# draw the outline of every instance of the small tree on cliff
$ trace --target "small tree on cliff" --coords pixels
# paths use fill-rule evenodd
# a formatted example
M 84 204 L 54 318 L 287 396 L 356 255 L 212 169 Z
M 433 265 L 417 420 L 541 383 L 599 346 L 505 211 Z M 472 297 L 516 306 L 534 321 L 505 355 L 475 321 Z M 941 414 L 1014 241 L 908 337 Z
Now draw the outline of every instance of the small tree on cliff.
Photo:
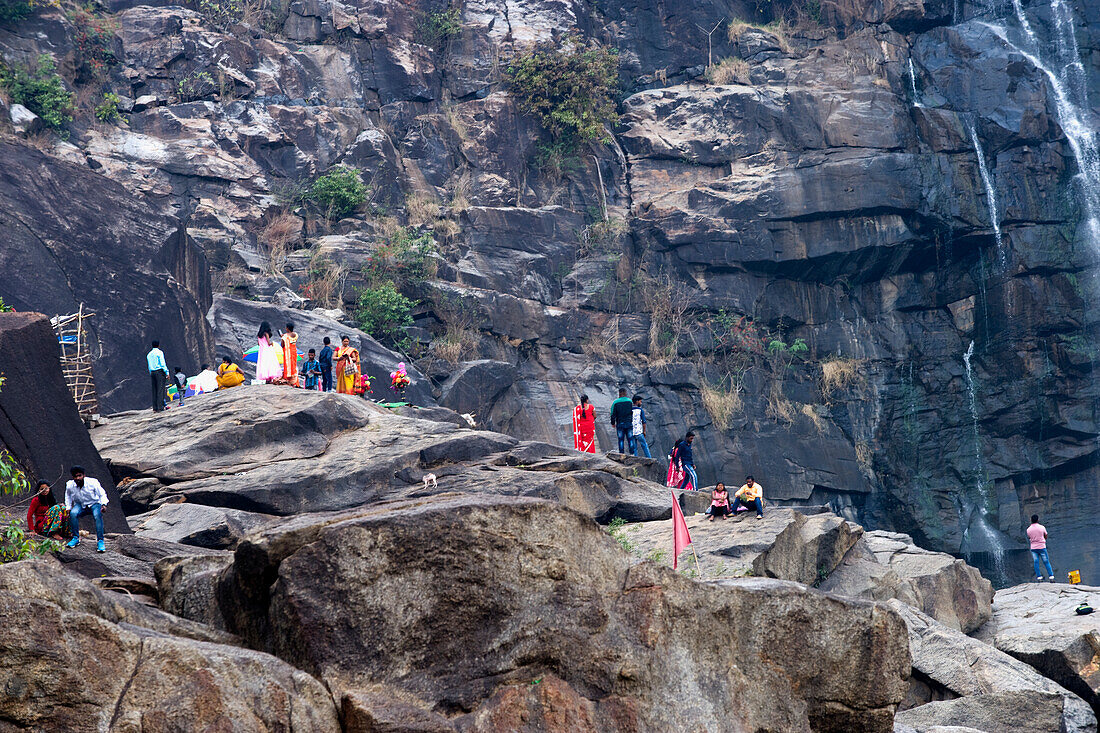
M 12 562 L 59 549 L 60 545 L 52 540 L 39 538 L 33 535 L 28 536 L 18 510 L 14 516 L 9 516 L 0 526 L 0 563 Z M 26 475 L 12 454 L 5 449 L 0 449 L 0 495 L 15 495 L 28 492 L 31 487 Z M 3 386 L 4 377 L 0 374 L 0 390 Z
M 543 43 L 517 55 L 507 69 L 507 75 L 520 110 L 537 118 L 551 136 L 553 145 L 567 148 L 571 154 L 582 142 L 605 141 L 610 138 L 605 128 L 616 123 L 618 116 L 613 94 L 618 81 L 618 50 L 606 48 L 593 41 L 586 41 L 573 37 L 561 44 Z

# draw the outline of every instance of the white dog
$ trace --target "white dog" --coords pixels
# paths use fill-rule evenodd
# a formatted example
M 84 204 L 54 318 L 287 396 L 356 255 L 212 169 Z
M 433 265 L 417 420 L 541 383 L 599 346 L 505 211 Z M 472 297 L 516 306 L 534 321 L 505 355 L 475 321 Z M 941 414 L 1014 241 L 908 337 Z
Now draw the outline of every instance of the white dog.
M 423 476 L 424 488 L 425 490 L 429 488 L 429 486 L 432 488 L 438 488 L 437 479 L 434 473 L 429 473 Z

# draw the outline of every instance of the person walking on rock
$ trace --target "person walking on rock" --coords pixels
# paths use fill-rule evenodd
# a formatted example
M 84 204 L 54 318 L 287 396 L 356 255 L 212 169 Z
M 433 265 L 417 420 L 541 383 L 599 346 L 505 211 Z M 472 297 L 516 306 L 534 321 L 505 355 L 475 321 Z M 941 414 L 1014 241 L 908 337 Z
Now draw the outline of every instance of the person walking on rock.
M 154 412 L 164 411 L 165 407 L 167 382 L 169 375 L 163 352 L 159 349 L 159 340 L 152 340 L 151 349 L 147 355 L 147 366 L 151 377 L 152 395 L 152 407 Z
M 674 455 L 683 473 L 683 477 L 677 490 L 687 489 L 696 490 L 699 486 L 694 464 L 692 444 L 695 436 L 694 431 L 688 431 L 683 439 L 677 442 L 674 447 Z
M 641 395 L 634 395 L 632 402 L 632 421 L 631 428 L 630 449 L 631 455 L 637 456 L 639 448 L 645 458 L 652 458 L 646 436 L 646 427 L 647 421 L 645 412 L 641 405 L 642 399 Z
M 91 477 L 86 477 L 84 469 L 80 466 L 72 466 L 71 471 L 72 479 L 66 483 L 65 500 L 65 507 L 69 512 L 72 534 L 72 538 L 67 544 L 68 548 L 75 547 L 80 543 L 79 530 L 79 518 L 82 514 L 90 512 L 94 519 L 97 537 L 97 552 L 105 552 L 104 529 L 102 510 L 109 502 L 106 492 L 98 480 Z
M 757 514 L 757 519 L 763 519 L 763 509 L 762 486 L 754 481 L 754 477 L 750 475 L 746 477 L 745 483 L 735 494 L 734 511 L 740 505 L 756 510 Z
M 619 454 L 625 454 L 630 445 L 632 418 L 632 402 L 627 396 L 626 388 L 620 388 L 618 392 L 618 398 L 612 403 L 610 421 L 616 430 L 618 439 L 618 450 Z
M 580 404 L 575 407 L 573 413 L 573 419 L 575 450 L 591 453 L 596 453 L 595 426 L 595 407 L 589 403 L 589 397 L 585 394 L 581 394 Z
M 1039 515 L 1032 515 L 1030 525 L 1026 531 L 1030 544 L 1030 548 L 1033 559 L 1033 564 L 1037 583 L 1044 580 L 1042 570 L 1044 565 L 1051 584 L 1055 581 L 1054 575 L 1048 555 L 1046 545 L 1048 534 L 1045 526 L 1039 523 Z
M 333 350 L 331 346 L 330 338 L 327 336 L 323 338 L 323 347 L 320 352 L 318 359 L 321 376 L 321 388 L 323 392 L 331 392 L 333 389 Z

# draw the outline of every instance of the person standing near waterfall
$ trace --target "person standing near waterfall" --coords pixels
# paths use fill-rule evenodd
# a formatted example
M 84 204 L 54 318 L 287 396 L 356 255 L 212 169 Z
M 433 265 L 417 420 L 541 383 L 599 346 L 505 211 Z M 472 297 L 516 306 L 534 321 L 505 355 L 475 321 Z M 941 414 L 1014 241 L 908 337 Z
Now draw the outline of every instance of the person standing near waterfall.
M 1034 570 L 1036 575 L 1036 583 L 1044 580 L 1042 572 L 1044 564 L 1051 583 L 1055 582 L 1054 574 L 1047 554 L 1046 543 L 1048 535 L 1046 528 L 1039 522 L 1039 515 L 1032 515 L 1030 525 L 1026 531 L 1030 544 L 1030 548 L 1033 559 Z

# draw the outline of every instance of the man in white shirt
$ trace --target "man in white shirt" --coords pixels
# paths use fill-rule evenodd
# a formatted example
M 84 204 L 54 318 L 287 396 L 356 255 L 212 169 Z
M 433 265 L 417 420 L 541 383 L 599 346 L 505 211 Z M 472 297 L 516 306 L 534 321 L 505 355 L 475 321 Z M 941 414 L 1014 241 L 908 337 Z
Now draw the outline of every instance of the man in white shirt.
M 94 519 L 97 536 L 97 552 L 105 552 L 104 529 L 102 510 L 109 502 L 106 492 L 97 479 L 85 476 L 84 468 L 74 465 L 71 469 L 72 480 L 67 482 L 65 492 L 65 507 L 70 513 L 72 539 L 67 543 L 67 547 L 75 547 L 80 543 L 79 528 L 79 517 L 83 514 L 91 512 Z
M 147 365 L 151 377 L 153 412 L 165 411 L 165 403 L 167 379 L 169 375 L 169 371 L 166 365 L 163 352 L 159 349 L 159 341 L 155 340 L 151 343 L 152 348 L 147 355 Z

